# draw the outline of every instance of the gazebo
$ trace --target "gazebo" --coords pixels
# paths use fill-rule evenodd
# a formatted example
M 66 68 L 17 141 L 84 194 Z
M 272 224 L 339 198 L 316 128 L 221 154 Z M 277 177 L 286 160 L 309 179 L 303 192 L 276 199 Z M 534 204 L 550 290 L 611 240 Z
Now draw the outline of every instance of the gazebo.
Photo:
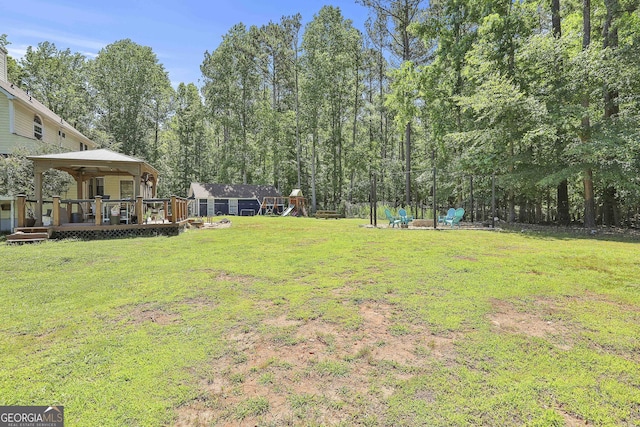
M 166 235 L 176 235 L 186 228 L 188 221 L 188 199 L 173 195 L 168 198 L 156 198 L 158 178 L 157 170 L 142 160 L 104 149 L 101 149 L 26 157 L 34 163 L 35 198 L 29 201 L 25 194 L 17 196 L 17 226 L 12 234 L 7 237 L 7 243 L 19 243 L 41 241 L 50 238 L 67 238 L 98 239 L 124 237 Z M 67 172 L 75 179 L 77 187 L 76 199 L 63 199 L 58 195 L 52 196 L 52 200 L 43 200 L 43 173 L 49 169 L 55 169 Z M 102 192 L 85 198 L 84 192 L 85 182 L 93 178 L 106 178 L 119 176 L 131 178 L 134 183 L 132 191 L 125 196 L 120 192 L 120 199 L 102 196 Z M 43 215 L 44 203 L 52 207 Z M 27 212 L 33 215 L 33 221 L 27 222 Z M 27 204 L 32 204 L 33 208 L 28 209 Z
M 36 225 L 42 225 L 42 211 L 43 199 L 42 195 L 43 173 L 49 169 L 55 169 L 67 172 L 75 179 L 77 186 L 77 199 L 85 199 L 83 192 L 83 183 L 92 178 L 110 176 L 132 176 L 134 181 L 134 199 L 140 197 L 155 198 L 157 193 L 158 171 L 143 160 L 132 157 L 105 149 L 91 150 L 32 156 L 26 157 L 34 163 L 34 176 L 36 207 L 35 211 Z

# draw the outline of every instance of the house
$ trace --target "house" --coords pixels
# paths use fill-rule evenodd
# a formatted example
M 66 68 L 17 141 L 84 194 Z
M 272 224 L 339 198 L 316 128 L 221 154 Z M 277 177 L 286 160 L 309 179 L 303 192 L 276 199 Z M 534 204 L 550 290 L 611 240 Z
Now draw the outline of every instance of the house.
M 51 149 L 47 151 L 82 151 L 96 148 L 96 144 L 77 130 L 70 124 L 57 115 L 28 93 L 7 80 L 7 50 L 0 46 L 0 155 L 11 155 L 18 147 L 34 153 L 45 146 Z
M 40 151 L 60 152 L 96 149 L 96 144 L 63 119 L 50 110 L 31 95 L 8 81 L 7 68 L 7 50 L 0 45 L 0 156 L 9 156 L 19 150 L 34 154 Z M 0 194 L 0 231 L 11 231 L 16 225 L 16 199 L 14 194 Z M 76 197 L 76 189 L 74 185 L 64 196 L 69 197 Z
M 281 198 L 281 195 L 276 188 L 270 185 L 224 184 L 200 183 L 191 183 L 188 194 L 188 199 L 195 199 L 192 205 L 192 214 L 196 216 L 235 215 L 257 215 L 262 213 L 261 210 L 262 201 L 266 198 Z
M 33 155 L 45 153 L 57 153 L 80 152 L 97 149 L 97 145 L 67 122 L 49 109 L 30 94 L 8 81 L 7 70 L 7 50 L 0 46 L 0 155 L 9 156 L 20 150 Z M 126 199 L 135 197 L 138 193 L 135 189 L 135 175 L 112 174 L 108 171 L 103 174 L 96 174 L 80 179 L 79 184 L 73 184 L 66 192 L 58 195 L 65 199 L 93 198 L 97 196 L 109 196 L 114 199 Z M 11 231 L 16 225 L 16 194 L 0 194 L 0 231 Z M 116 153 L 102 154 L 96 158 L 103 161 L 105 156 L 114 156 Z M 31 200 L 38 195 L 27 195 Z

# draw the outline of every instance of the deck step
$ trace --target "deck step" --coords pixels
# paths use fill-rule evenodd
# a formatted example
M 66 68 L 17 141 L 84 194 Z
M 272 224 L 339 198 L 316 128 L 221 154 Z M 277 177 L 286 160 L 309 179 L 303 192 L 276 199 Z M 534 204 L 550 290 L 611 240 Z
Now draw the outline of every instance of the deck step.
M 17 234 L 17 232 L 28 233 L 49 233 L 51 228 L 47 227 L 18 227 L 14 230 Z
M 40 242 L 48 240 L 49 236 L 48 231 L 40 232 L 26 232 L 18 231 L 6 237 L 7 243 L 29 243 Z

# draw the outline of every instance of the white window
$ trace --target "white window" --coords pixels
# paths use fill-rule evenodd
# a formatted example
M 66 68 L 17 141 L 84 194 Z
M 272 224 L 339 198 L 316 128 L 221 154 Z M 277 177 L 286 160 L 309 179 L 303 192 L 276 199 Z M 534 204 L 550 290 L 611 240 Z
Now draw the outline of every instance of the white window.
M 43 127 L 41 118 L 39 116 L 35 115 L 33 120 L 34 122 L 34 137 L 39 140 L 42 140 L 43 136 Z

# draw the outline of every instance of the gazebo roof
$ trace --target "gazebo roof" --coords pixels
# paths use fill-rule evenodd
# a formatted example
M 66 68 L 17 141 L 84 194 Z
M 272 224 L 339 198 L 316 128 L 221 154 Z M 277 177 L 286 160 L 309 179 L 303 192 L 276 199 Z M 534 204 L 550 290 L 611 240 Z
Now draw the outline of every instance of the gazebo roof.
M 143 160 L 105 149 L 98 149 L 96 150 L 89 150 L 31 156 L 27 156 L 28 159 L 33 161 L 36 168 L 43 169 L 48 169 L 52 168 L 67 172 L 74 176 L 81 174 L 85 176 L 126 175 L 141 175 L 147 174 L 157 181 L 158 171 Z

